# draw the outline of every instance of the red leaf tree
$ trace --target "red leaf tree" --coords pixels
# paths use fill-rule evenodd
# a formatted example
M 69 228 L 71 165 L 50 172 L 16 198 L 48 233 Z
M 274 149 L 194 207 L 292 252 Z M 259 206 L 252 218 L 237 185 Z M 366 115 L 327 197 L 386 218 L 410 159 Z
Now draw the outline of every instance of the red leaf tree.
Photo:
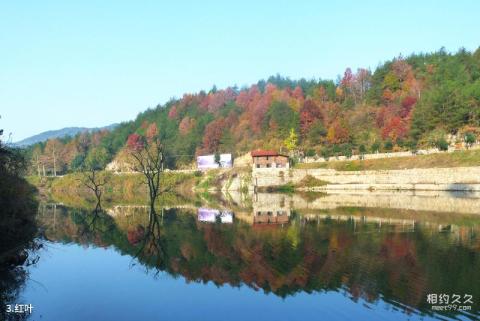
M 134 133 L 130 135 L 129 136 L 127 140 L 127 146 L 130 150 L 134 151 L 138 151 L 142 149 L 143 149 L 144 145 L 143 137 L 135 133 Z
M 220 118 L 210 123 L 206 126 L 203 141 L 204 152 L 217 152 L 219 147 L 221 138 L 222 138 L 225 127 L 225 120 L 222 118 Z
M 304 104 L 302 108 L 300 110 L 300 127 L 302 135 L 305 136 L 314 122 L 322 117 L 321 111 L 314 101 L 310 99 L 307 99 Z
M 159 133 L 158 127 L 157 127 L 156 123 L 151 123 L 147 128 L 145 134 L 146 138 L 148 139 L 152 139 L 158 135 Z

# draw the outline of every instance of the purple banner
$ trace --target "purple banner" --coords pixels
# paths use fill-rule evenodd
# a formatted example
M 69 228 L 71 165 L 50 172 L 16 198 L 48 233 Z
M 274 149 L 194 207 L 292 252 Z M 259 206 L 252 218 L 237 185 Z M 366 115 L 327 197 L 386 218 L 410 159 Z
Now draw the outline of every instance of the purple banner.
M 207 169 L 222 168 L 231 168 L 233 164 L 232 159 L 232 155 L 230 154 L 220 154 L 220 158 L 219 163 L 215 162 L 215 155 L 208 155 L 198 156 L 197 159 L 197 168 L 203 170 Z
M 233 223 L 233 213 L 229 211 L 222 211 L 215 209 L 203 208 L 199 208 L 198 211 L 198 220 L 201 222 L 213 223 L 216 222 L 218 216 L 220 218 L 220 222 L 222 223 L 226 223 L 228 224 Z

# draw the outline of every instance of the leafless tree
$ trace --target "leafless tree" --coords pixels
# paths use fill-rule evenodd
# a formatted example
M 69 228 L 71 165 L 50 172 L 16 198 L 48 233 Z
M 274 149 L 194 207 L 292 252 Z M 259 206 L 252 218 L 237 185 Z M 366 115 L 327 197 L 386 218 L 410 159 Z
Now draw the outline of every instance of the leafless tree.
M 92 167 L 88 170 L 82 172 L 83 179 L 82 181 L 85 186 L 94 193 L 97 202 L 95 212 L 102 211 L 101 202 L 101 198 L 103 193 L 104 187 L 107 182 L 106 176 L 101 173 L 97 169 Z
M 97 166 L 91 164 L 85 163 L 81 167 L 82 171 L 81 172 L 82 178 L 80 179 L 81 183 L 91 191 L 92 191 L 96 199 L 96 204 L 95 209 L 91 212 L 92 216 L 89 222 L 87 219 L 87 215 L 84 219 L 87 227 L 81 234 L 83 235 L 87 232 L 97 230 L 96 224 L 97 220 L 103 212 L 102 205 L 101 206 L 102 196 L 104 191 L 104 187 L 107 183 L 107 176 L 101 172 L 101 169 Z
M 81 177 L 79 180 L 83 185 L 93 192 L 96 200 L 96 206 L 94 212 L 95 214 L 102 210 L 101 203 L 105 185 L 107 184 L 107 180 L 108 176 L 103 172 L 101 166 L 95 162 L 88 160 L 84 160 L 80 167 L 80 171 Z
M 130 154 L 134 160 L 134 166 L 133 170 L 141 172 L 145 178 L 149 193 L 149 198 L 150 212 L 155 214 L 155 204 L 160 192 L 160 181 L 161 175 L 164 169 L 164 152 L 163 147 L 160 141 L 157 137 L 147 138 L 138 135 L 138 138 L 133 141 L 129 141 L 128 148 L 129 146 Z

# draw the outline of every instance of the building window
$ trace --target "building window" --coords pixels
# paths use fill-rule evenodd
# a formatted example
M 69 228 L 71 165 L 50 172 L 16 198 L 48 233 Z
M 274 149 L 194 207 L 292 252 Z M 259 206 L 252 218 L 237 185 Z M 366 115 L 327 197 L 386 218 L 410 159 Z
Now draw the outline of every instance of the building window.
M 256 168 L 260 168 L 260 164 L 256 164 Z
M 271 164 L 269 163 L 265 166 L 268 168 L 272 167 L 271 166 Z

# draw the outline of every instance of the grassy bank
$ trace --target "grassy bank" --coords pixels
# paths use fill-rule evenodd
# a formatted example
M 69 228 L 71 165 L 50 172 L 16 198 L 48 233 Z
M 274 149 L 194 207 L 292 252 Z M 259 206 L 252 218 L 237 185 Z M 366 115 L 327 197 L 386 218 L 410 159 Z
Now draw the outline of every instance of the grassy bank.
M 257 192 L 276 193 L 288 193 L 301 192 L 301 189 L 312 187 L 323 186 L 328 184 L 328 182 L 320 180 L 310 175 L 307 175 L 299 182 L 295 184 L 289 183 L 283 185 L 275 186 L 259 187 Z
M 50 177 L 46 178 L 30 177 L 28 179 L 30 183 L 38 187 L 41 192 L 47 195 L 56 201 L 68 204 L 84 207 L 89 207 L 95 200 L 93 193 L 85 186 L 83 182 L 85 178 L 82 173 L 75 173 L 55 178 Z M 118 175 L 106 172 L 99 173 L 106 178 L 106 182 L 102 199 L 104 203 L 123 203 L 142 204 L 148 201 L 148 189 L 142 174 L 130 174 Z M 191 190 L 199 178 L 193 173 L 176 173 L 166 172 L 162 174 L 160 184 L 163 195 L 168 198 L 176 194 L 184 194 L 180 192 Z
M 438 168 L 457 167 L 480 166 L 480 150 L 469 150 L 465 151 L 458 151 L 451 153 L 443 153 L 427 155 L 419 155 L 408 157 L 401 157 L 370 160 L 336 161 L 332 161 L 321 163 L 315 163 L 297 164 L 294 168 L 305 169 L 323 168 L 330 169 L 334 169 L 340 171 L 378 170 L 392 170 L 401 169 L 424 168 Z
M 241 175 L 246 183 L 251 176 L 249 169 L 237 168 L 226 170 L 220 169 L 201 172 L 184 173 L 180 172 L 163 172 L 160 184 L 162 192 L 159 198 L 161 202 L 172 204 L 176 202 L 173 196 L 195 201 L 208 202 L 211 193 L 218 193 L 223 186 L 230 186 L 233 180 Z M 40 190 L 40 194 L 55 201 L 76 207 L 89 208 L 95 205 L 96 200 L 92 191 L 84 185 L 85 177 L 82 173 L 74 173 L 59 177 L 42 177 L 32 176 L 28 177 L 29 182 Z M 102 200 L 102 205 L 117 204 L 145 204 L 148 200 L 148 188 L 141 173 L 115 174 L 103 170 L 98 175 L 106 178 Z M 240 187 L 248 190 L 247 186 Z

